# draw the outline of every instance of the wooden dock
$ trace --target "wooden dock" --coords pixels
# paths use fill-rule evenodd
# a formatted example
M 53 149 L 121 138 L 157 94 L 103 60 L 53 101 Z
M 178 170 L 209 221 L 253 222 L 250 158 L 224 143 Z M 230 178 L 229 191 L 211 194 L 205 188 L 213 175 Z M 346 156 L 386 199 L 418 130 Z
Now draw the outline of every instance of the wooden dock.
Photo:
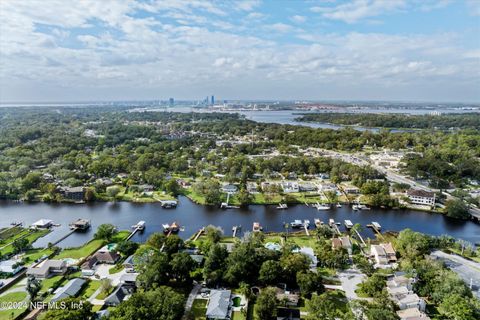
M 308 228 L 307 223 L 304 223 L 304 226 L 303 224 L 305 232 L 307 236 L 311 236 L 310 235 Z
M 205 227 L 202 227 L 195 235 L 193 239 L 193 241 L 199 240 L 197 239 L 204 233 L 205 229 Z
M 239 231 L 240 233 L 240 231 L 242 227 L 240 226 L 234 226 L 232 229 L 234 239 Z
M 54 246 L 62 241 L 68 237 L 72 234 L 77 231 L 77 230 L 76 226 L 75 228 L 71 229 L 71 231 L 56 241 L 50 244 L 53 246 Z
M 359 239 L 363 245 L 364 246 L 366 246 L 366 244 L 363 238 L 360 234 L 356 229 L 353 229 Z

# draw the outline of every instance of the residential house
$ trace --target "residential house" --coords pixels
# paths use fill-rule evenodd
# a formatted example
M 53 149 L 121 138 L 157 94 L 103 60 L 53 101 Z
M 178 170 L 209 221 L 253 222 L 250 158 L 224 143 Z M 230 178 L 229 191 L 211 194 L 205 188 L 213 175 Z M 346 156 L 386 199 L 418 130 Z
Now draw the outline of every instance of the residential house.
M 136 288 L 134 285 L 124 284 L 120 284 L 105 300 L 105 305 L 108 306 L 118 306 L 122 301 L 126 300 L 134 293 Z
M 211 290 L 208 302 L 207 304 L 206 319 L 209 320 L 213 319 L 218 320 L 223 320 L 230 319 L 232 311 L 231 294 L 231 290 Z
M 316 185 L 312 183 L 306 182 L 299 184 L 299 190 L 305 192 L 311 192 L 318 191 L 318 189 Z
M 45 260 L 35 267 L 28 268 L 26 275 L 30 276 L 34 276 L 36 278 L 43 279 L 48 278 L 54 275 L 59 275 L 64 274 L 67 269 L 66 262 L 63 260 Z
M 342 248 L 342 241 L 338 238 L 333 238 L 332 241 L 332 249 L 334 250 L 338 250 Z
M 135 272 L 135 266 L 136 264 L 134 260 L 134 255 L 129 255 L 131 256 L 127 257 L 123 263 L 124 268 L 128 274 L 129 273 Z
M 352 186 L 347 186 L 343 187 L 343 189 L 346 194 L 358 194 L 360 193 L 360 189 L 358 187 Z
M 286 181 L 281 183 L 281 186 L 283 190 L 283 192 L 288 193 L 292 193 L 299 192 L 299 184 L 296 182 L 290 181 Z
M 396 254 L 396 253 L 391 244 L 392 243 L 383 243 L 385 244 L 376 245 L 372 245 L 371 248 L 371 254 L 370 252 L 371 257 L 373 257 L 375 261 L 378 266 L 384 266 L 397 261 Z
M 422 205 L 433 206 L 435 205 L 435 195 L 433 192 L 429 192 L 424 190 L 416 189 L 410 189 L 407 191 L 407 195 L 410 200 L 412 204 Z
M 65 187 L 61 188 L 61 194 L 62 192 L 64 198 L 75 201 L 82 201 L 84 200 L 85 188 L 81 186 L 77 187 Z
M 430 320 L 430 317 L 429 317 L 423 312 L 416 308 L 407 308 L 409 309 L 400 310 L 396 312 L 400 320 Z
M 335 192 L 335 194 L 338 190 L 337 185 L 333 183 L 324 183 L 320 185 L 319 190 L 322 192 Z
M 138 274 L 139 273 L 125 273 L 127 274 L 123 274 L 120 278 L 120 283 L 121 283 L 134 286 L 136 285 L 136 281 Z
M 309 247 L 302 247 L 299 249 L 293 250 L 293 252 L 298 252 L 303 254 L 310 258 L 310 267 L 311 269 L 315 269 L 316 268 L 318 263 L 318 259 L 315 254 L 313 248 Z
M 424 300 L 420 298 L 417 294 L 413 293 L 408 293 L 410 294 L 391 296 L 392 300 L 398 305 L 401 310 L 412 308 L 416 308 L 420 310 L 421 311 L 425 311 L 426 304 Z
M 226 193 L 233 194 L 237 192 L 238 191 L 238 187 L 232 184 L 226 184 L 221 187 L 221 191 Z
M 94 267 L 98 262 L 97 258 L 94 256 L 93 256 L 88 259 L 81 265 L 82 275 L 83 276 L 90 276 L 94 275 L 95 272 Z
M 98 263 L 114 264 L 119 260 L 120 256 L 117 252 L 113 251 L 106 250 L 102 248 L 93 255 L 97 259 Z
M 279 301 L 283 303 L 287 306 L 294 307 L 298 306 L 299 301 L 300 297 L 298 293 L 285 290 L 277 287 L 276 290 L 276 296 Z
M 55 290 L 54 295 L 50 301 L 52 302 L 56 302 L 63 299 L 71 297 L 75 297 L 80 291 L 86 282 L 86 280 L 80 278 L 76 278 L 71 280 L 66 284 L 66 285 Z
M 12 276 L 16 274 L 21 271 L 24 267 L 21 265 L 20 265 L 18 261 L 10 260 L 6 260 L 4 261 L 0 261 L 0 273 L 11 274 Z
M 247 191 L 252 194 L 258 193 L 258 184 L 255 182 L 247 182 L 246 188 L 247 186 Z

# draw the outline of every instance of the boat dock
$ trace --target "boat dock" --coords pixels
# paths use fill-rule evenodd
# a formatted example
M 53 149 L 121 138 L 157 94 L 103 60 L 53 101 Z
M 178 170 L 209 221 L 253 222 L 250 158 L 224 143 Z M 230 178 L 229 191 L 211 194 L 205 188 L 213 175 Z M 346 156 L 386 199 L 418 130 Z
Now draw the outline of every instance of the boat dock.
M 90 220 L 86 219 L 79 219 L 69 224 L 70 229 L 75 230 L 81 231 L 85 231 L 89 229 L 91 225 Z
M 329 225 L 337 234 L 341 235 L 341 233 L 338 227 L 336 221 L 335 223 L 334 219 L 329 219 Z
M 131 232 L 131 233 L 126 239 L 126 241 L 130 240 L 138 231 L 143 231 L 145 228 L 145 221 L 141 220 L 143 221 L 139 221 L 136 225 L 134 225 L 131 227 L 135 229 Z
M 193 241 L 196 241 L 205 231 L 205 227 L 202 227 L 195 235 L 193 239 Z
M 309 228 L 310 222 L 309 220 L 304 220 L 303 226 L 306 234 L 308 236 L 310 236 L 308 228 Z
M 316 218 L 315 220 L 314 218 L 314 221 L 316 228 L 320 228 L 323 223 L 321 220 Z
M 240 232 L 242 228 L 242 226 L 233 226 L 232 230 L 233 234 L 234 239 L 235 238 L 237 234 L 237 232 Z
M 255 232 L 259 232 L 263 231 L 263 227 L 261 226 L 259 222 L 254 222 L 252 227 L 252 231 Z
M 173 223 L 169 225 L 170 224 L 164 224 L 162 225 L 164 229 L 163 231 L 167 236 L 168 238 L 171 234 L 175 234 L 179 232 L 180 230 L 180 228 L 177 222 L 173 222 Z
M 381 225 L 377 222 L 373 221 L 375 222 L 371 222 L 373 223 L 367 225 L 367 227 L 372 228 L 374 232 L 375 232 L 379 235 L 381 235 L 380 229 L 381 231 Z

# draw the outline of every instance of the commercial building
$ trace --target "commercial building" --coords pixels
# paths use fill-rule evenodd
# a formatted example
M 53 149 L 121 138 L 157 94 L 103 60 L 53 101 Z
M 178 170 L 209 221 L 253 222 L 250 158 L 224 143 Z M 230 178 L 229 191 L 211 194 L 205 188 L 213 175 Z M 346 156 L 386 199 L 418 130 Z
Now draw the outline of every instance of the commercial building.
M 412 204 L 422 205 L 433 206 L 435 205 L 435 193 L 417 189 L 411 189 L 407 191 L 407 195 L 410 200 Z

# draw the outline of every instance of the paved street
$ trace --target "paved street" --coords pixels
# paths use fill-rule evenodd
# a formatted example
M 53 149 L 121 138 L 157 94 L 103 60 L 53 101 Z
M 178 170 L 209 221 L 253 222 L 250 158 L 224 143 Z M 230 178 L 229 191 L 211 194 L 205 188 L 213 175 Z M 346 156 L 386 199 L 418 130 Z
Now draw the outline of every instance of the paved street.
M 479 263 L 465 259 L 457 255 L 449 254 L 442 251 L 434 251 L 431 255 L 438 258 L 443 260 L 449 268 L 458 274 L 469 286 L 472 281 L 473 285 L 472 292 L 480 299 L 480 263 Z

